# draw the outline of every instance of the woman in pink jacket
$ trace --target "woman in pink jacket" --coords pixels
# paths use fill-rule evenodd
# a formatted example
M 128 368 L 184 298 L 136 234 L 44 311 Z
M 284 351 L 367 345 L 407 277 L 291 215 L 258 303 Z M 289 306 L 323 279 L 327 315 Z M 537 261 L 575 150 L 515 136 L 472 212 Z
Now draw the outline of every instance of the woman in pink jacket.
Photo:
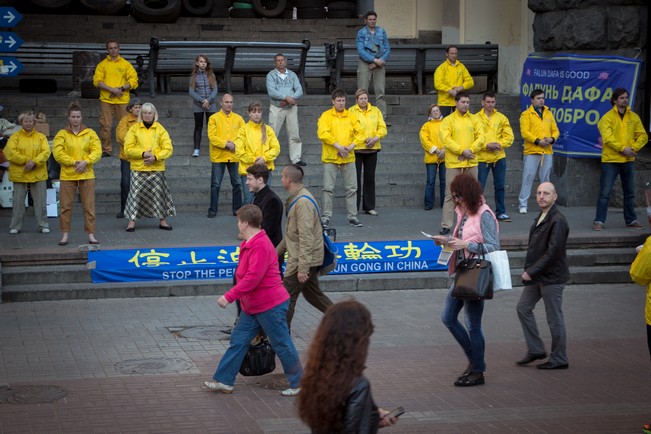
M 239 262 L 236 272 L 236 285 L 218 299 L 218 305 L 223 308 L 237 300 L 241 302 L 242 312 L 232 331 L 230 345 L 220 362 L 212 381 L 205 381 L 204 385 L 209 389 L 228 394 L 232 393 L 234 382 L 252 339 L 261 331 L 266 334 L 283 367 L 291 387 L 281 392 L 282 396 L 296 396 L 300 390 L 299 384 L 303 374 L 301 362 L 290 336 L 286 318 L 287 309 L 289 304 L 289 294 L 282 284 L 276 251 L 264 230 L 260 228 L 263 214 L 258 206 L 248 204 L 237 210 L 238 228 L 244 240 L 240 247 Z

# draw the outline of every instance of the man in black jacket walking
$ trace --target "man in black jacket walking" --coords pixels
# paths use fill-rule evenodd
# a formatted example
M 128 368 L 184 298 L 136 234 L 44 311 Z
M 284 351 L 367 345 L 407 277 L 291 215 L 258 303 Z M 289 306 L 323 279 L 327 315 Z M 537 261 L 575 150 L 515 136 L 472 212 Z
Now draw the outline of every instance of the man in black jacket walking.
M 268 168 L 263 164 L 255 164 L 247 168 L 247 176 L 246 185 L 249 190 L 254 196 L 252 203 L 261 209 L 263 217 L 261 227 L 265 231 L 275 248 L 283 239 L 282 231 L 283 204 L 280 198 L 271 189 L 267 184 L 269 175 Z
M 547 362 L 536 365 L 539 370 L 565 369 L 569 367 L 566 351 L 566 334 L 562 308 L 562 298 L 564 286 L 570 277 L 566 256 L 566 249 L 569 227 L 565 218 L 556 205 L 557 195 L 554 185 L 549 182 L 543 182 L 538 186 L 536 198 L 541 211 L 530 230 L 528 247 L 522 279 L 525 286 L 517 306 L 517 312 L 524 334 L 528 349 L 526 356 L 515 363 L 522 366 L 547 357 L 544 344 L 540 337 L 533 312 L 536 304 L 542 298 L 545 306 L 547 321 L 552 337 L 551 353 Z

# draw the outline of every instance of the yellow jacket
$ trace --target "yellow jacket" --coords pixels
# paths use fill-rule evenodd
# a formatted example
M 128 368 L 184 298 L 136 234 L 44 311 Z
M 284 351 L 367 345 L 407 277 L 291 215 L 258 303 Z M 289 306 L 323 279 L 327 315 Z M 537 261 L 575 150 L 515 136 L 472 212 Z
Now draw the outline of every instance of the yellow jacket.
M 462 115 L 456 110 L 441 121 L 440 136 L 442 142 L 446 149 L 445 158 L 446 168 L 465 168 L 474 167 L 478 165 L 477 159 L 458 161 L 461 154 L 465 149 L 469 149 L 477 156 L 480 151 L 485 148 L 483 128 L 477 117 L 468 112 Z
M 553 154 L 553 146 L 538 146 L 535 141 L 544 137 L 553 137 L 555 141 L 559 138 L 560 133 L 553 115 L 547 106 L 544 106 L 542 119 L 538 114 L 532 104 L 528 109 L 521 113 L 520 122 L 521 135 L 524 140 L 524 155 L 547 154 Z
M 13 182 L 28 183 L 33 183 L 47 180 L 48 176 L 46 163 L 51 153 L 48 141 L 45 135 L 34 130 L 28 133 L 22 128 L 11 135 L 4 149 L 5 156 L 10 163 L 9 170 L 9 180 Z M 36 165 L 32 170 L 25 172 L 25 166 L 31 159 Z
M 124 152 L 124 142 L 128 131 L 133 125 L 137 123 L 138 117 L 128 112 L 118 123 L 116 130 L 116 139 L 120 145 L 120 151 L 119 158 L 123 160 L 128 160 Z
M 124 85 L 128 82 L 130 85 L 130 89 L 124 91 L 122 97 L 113 97 L 111 93 L 106 90 L 100 88 L 100 101 L 112 104 L 128 104 L 130 97 L 130 91 L 138 88 L 138 79 L 136 71 L 130 63 L 125 59 L 118 55 L 117 59 L 114 62 L 109 55 L 97 65 L 93 78 L 93 83 L 96 88 L 101 81 L 108 86 L 113 87 L 119 87 Z
M 648 135 L 638 115 L 627 108 L 623 118 L 619 114 L 617 107 L 615 105 L 613 109 L 604 114 L 598 124 L 598 128 L 602 139 L 602 156 L 601 161 L 605 163 L 621 163 L 635 161 L 634 157 L 626 157 L 620 153 L 626 147 L 631 147 L 636 153 L 648 143 Z
M 648 237 L 645 242 L 641 251 L 637 255 L 631 266 L 630 273 L 632 280 L 637 283 L 646 287 L 646 296 L 645 313 L 646 323 L 651 326 L 651 237 Z
M 246 169 L 253 164 L 258 157 L 263 157 L 269 170 L 274 170 L 274 161 L 280 152 L 280 144 L 272 128 L 265 124 L 259 124 L 249 121 L 241 127 L 235 140 L 236 152 L 237 159 L 239 160 L 239 167 L 238 171 L 241 175 L 246 176 Z M 264 144 L 262 142 L 262 125 L 264 125 L 266 132 L 266 140 Z
M 355 152 L 350 152 L 348 157 L 344 158 L 338 155 L 338 151 L 334 146 L 335 142 L 343 146 L 348 146 L 353 143 L 357 146 L 361 146 L 365 141 L 364 133 L 359 118 L 348 110 L 344 109 L 341 113 L 337 113 L 334 107 L 322 113 L 318 121 L 317 134 L 322 143 L 322 162 L 327 163 L 340 164 L 351 163 L 355 161 Z
M 59 131 L 53 141 L 53 154 L 55 159 L 61 165 L 60 180 L 75 181 L 95 178 L 93 164 L 97 163 L 101 158 L 102 151 L 100 141 L 98 136 L 92 129 L 82 126 L 82 130 L 77 134 L 73 133 L 68 127 Z M 83 160 L 87 162 L 86 172 L 80 173 L 76 173 L 74 162 Z
M 364 132 L 365 139 L 369 138 L 378 137 L 381 139 L 387 136 L 387 127 L 380 110 L 369 103 L 368 102 L 366 110 L 362 110 L 357 103 L 348 110 L 356 115 Z M 367 148 L 364 143 L 356 146 L 355 151 L 380 150 L 381 148 L 381 143 L 379 139 L 371 148 Z
M 485 140 L 483 149 L 478 153 L 477 158 L 478 162 L 493 163 L 506 157 L 505 149 L 511 146 L 514 140 L 514 135 L 508 118 L 503 114 L 494 109 L 491 117 L 489 119 L 483 109 L 474 115 L 480 120 L 484 130 Z M 500 144 L 502 149 L 498 151 L 489 151 L 486 147 L 487 143 L 496 142 Z
M 130 128 L 125 138 L 124 148 L 124 152 L 130 162 L 132 171 L 165 171 L 165 160 L 171 156 L 173 152 L 172 142 L 168 133 L 160 123 L 156 122 L 148 129 L 141 121 Z M 157 160 L 152 164 L 146 165 L 142 156 L 143 153 L 150 150 Z
M 438 92 L 438 106 L 456 106 L 455 98 L 447 92 L 455 86 L 463 86 L 466 91 L 474 86 L 474 81 L 467 69 L 458 59 L 453 66 L 450 61 L 447 59 L 436 68 L 434 75 L 434 87 Z
M 225 148 L 226 142 L 230 140 L 234 142 L 240 129 L 245 123 L 244 119 L 238 114 L 232 111 L 227 116 L 222 109 L 209 117 L 207 130 L 210 144 L 210 159 L 212 163 L 219 163 L 238 162 L 237 156 L 235 150 L 231 151 Z
M 431 119 L 422 125 L 419 133 L 421 145 L 425 152 L 424 157 L 424 164 L 436 164 L 444 162 L 444 159 L 439 158 L 436 153 L 430 154 L 431 147 L 442 148 L 443 146 L 440 139 L 440 129 L 443 118 L 439 119 Z

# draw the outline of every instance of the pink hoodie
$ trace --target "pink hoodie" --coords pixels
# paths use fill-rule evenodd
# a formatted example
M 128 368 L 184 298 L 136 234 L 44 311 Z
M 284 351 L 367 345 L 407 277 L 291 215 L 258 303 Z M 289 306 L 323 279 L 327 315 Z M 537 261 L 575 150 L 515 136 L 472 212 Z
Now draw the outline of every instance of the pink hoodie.
M 289 295 L 282 283 L 276 250 L 263 229 L 249 240 L 242 242 L 240 248 L 239 263 L 236 272 L 237 284 L 226 293 L 225 297 L 229 303 L 240 300 L 242 309 L 248 314 L 252 315 L 268 311 L 289 299 Z

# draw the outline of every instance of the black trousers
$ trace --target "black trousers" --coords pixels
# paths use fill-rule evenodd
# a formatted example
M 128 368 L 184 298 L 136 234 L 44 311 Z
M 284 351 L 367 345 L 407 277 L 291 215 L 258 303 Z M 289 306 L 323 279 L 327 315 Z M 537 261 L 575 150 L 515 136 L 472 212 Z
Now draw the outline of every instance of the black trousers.
M 375 175 L 377 163 L 377 151 L 373 152 L 355 152 L 355 161 L 357 177 L 357 211 L 362 203 L 362 210 L 365 211 L 375 210 L 376 203 L 375 188 Z

